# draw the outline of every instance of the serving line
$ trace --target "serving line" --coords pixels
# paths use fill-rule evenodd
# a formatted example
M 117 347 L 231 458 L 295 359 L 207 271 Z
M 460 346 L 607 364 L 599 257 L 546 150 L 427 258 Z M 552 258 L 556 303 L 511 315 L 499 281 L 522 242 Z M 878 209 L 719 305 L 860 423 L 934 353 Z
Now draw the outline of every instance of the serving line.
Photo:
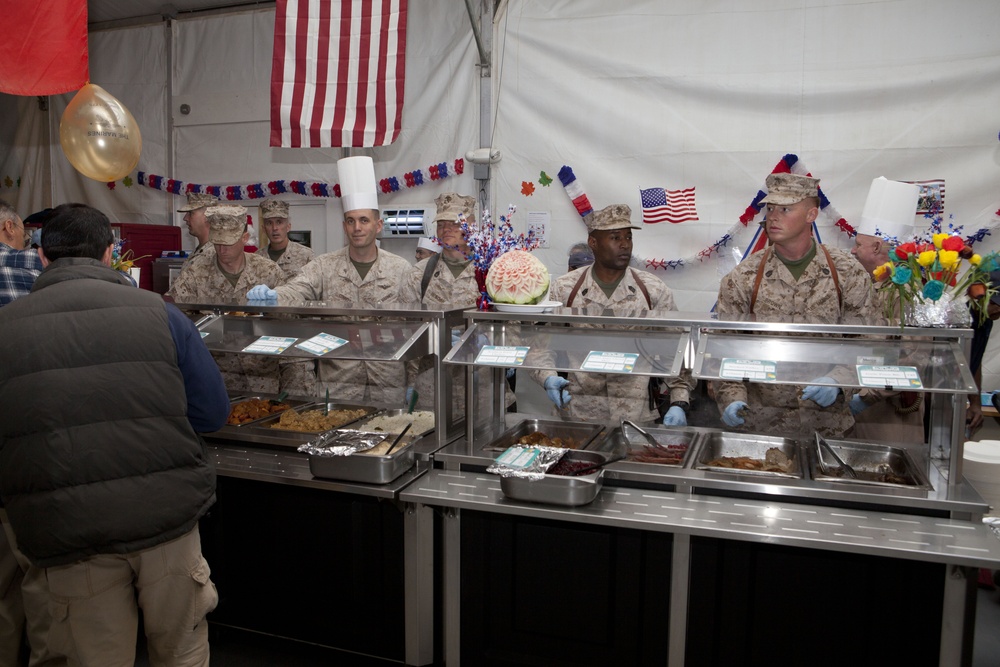
M 434 506 L 467 509 L 591 524 L 744 541 L 749 541 L 898 558 L 972 567 L 1000 568 L 1000 541 L 982 524 L 944 518 L 894 514 L 880 511 L 846 509 L 767 500 L 748 500 L 620 487 L 605 487 L 591 504 L 574 509 L 508 500 L 501 492 L 499 477 L 483 473 L 433 469 L 401 491 L 399 498 L 404 501 Z

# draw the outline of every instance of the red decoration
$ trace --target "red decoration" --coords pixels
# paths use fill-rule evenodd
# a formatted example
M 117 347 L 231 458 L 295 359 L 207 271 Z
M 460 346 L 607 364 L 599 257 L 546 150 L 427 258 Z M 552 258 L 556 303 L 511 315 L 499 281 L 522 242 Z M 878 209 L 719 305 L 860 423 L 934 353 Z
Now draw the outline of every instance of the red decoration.
M 533 182 L 526 181 L 522 181 L 521 194 L 525 196 L 532 196 L 534 192 L 535 187 Z

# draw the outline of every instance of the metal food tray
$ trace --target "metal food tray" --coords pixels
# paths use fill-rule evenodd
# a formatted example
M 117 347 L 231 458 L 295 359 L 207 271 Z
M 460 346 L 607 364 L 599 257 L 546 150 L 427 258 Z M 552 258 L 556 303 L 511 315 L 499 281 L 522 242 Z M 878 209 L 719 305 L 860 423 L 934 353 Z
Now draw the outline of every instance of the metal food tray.
M 849 484 L 871 485 L 890 488 L 931 489 L 932 487 L 925 473 L 917 467 L 909 453 L 905 449 L 884 445 L 859 442 L 836 441 L 827 439 L 827 444 L 850 466 L 854 469 L 859 478 L 855 479 L 846 474 L 832 458 L 829 453 L 817 451 L 816 447 L 810 448 L 810 472 L 814 480 L 819 481 Z M 905 480 L 901 482 L 885 481 L 878 479 L 885 472 L 889 472 Z M 823 470 L 819 457 L 822 452 L 827 471 Z
M 801 453 L 796 442 L 789 439 L 760 435 L 723 432 L 714 432 L 705 435 L 698 448 L 698 453 L 693 465 L 696 469 L 729 474 L 749 475 L 768 478 L 800 478 L 804 477 Z M 731 468 L 709 465 L 708 462 L 723 457 L 746 457 L 764 460 L 767 449 L 777 448 L 793 461 L 789 472 L 777 472 L 737 468 Z
M 593 424 L 582 422 L 569 422 L 560 420 L 526 419 L 513 426 L 482 448 L 487 451 L 504 451 L 508 448 L 517 444 L 520 439 L 526 436 L 539 431 L 552 438 L 558 437 L 562 439 L 571 438 L 576 442 L 577 446 L 569 449 L 584 449 L 602 432 L 603 426 L 599 424 Z
M 310 472 L 313 476 L 344 481 L 377 484 L 386 484 L 393 481 L 413 467 L 415 449 L 412 441 L 406 442 L 409 436 L 405 436 L 403 441 L 388 455 L 373 455 L 355 454 L 347 456 L 327 456 L 309 455 Z
M 377 432 L 381 433 L 381 431 L 376 431 L 366 428 L 366 424 L 377 417 L 395 417 L 401 415 L 407 414 L 407 409 L 384 409 L 368 415 L 351 424 L 351 430 L 370 432 Z M 434 426 L 421 432 L 415 433 L 412 428 L 407 433 L 407 437 L 421 437 L 434 431 Z M 391 434 L 401 432 L 397 430 L 392 432 L 385 432 Z
M 304 434 L 310 439 L 321 433 L 337 430 L 353 424 L 377 411 L 376 407 L 364 405 L 333 403 L 335 402 L 325 403 L 322 401 L 306 403 L 292 409 L 300 413 L 313 410 L 322 410 L 326 406 L 328 412 L 339 410 L 364 410 L 365 414 L 338 426 L 316 431 L 305 431 L 272 427 L 271 424 L 280 420 L 281 413 L 260 420 L 253 425 L 271 432 L 277 431 L 287 433 Z
M 604 468 L 600 468 L 590 474 L 578 476 L 544 475 L 542 479 L 532 480 L 520 477 L 501 477 L 501 490 L 507 498 L 528 502 L 549 504 L 573 507 L 587 504 L 593 501 L 603 486 Z M 564 458 L 586 461 L 593 463 L 603 463 L 607 457 L 597 452 L 572 450 L 564 454 Z
M 696 449 L 699 433 L 693 429 L 677 428 L 643 428 L 663 447 L 685 447 L 684 451 L 680 454 L 678 462 L 674 463 L 665 457 L 661 460 L 652 460 L 657 453 L 641 434 L 626 427 L 625 433 L 620 426 L 615 428 L 600 444 L 590 448 L 597 451 L 626 453 L 625 461 L 637 463 L 647 463 L 675 467 L 683 467 Z M 638 460 L 647 458 L 651 460 Z
M 224 424 L 225 427 L 240 429 L 256 424 L 266 419 L 274 418 L 282 413 L 278 412 L 263 416 L 253 420 L 239 424 Z M 240 396 L 231 399 L 231 412 L 237 405 L 250 400 L 274 400 L 276 398 L 262 395 L 254 396 Z M 312 401 L 305 399 L 293 399 L 287 397 L 278 402 L 286 404 L 292 409 L 310 404 Z

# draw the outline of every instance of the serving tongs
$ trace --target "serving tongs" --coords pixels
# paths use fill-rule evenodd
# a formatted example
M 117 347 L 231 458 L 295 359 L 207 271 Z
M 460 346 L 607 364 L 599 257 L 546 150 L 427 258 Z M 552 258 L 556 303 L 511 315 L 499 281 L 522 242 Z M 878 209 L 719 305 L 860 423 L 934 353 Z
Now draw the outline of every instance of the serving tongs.
M 629 440 L 625 431 L 626 425 L 633 429 L 642 435 L 650 446 L 662 449 L 662 445 L 648 432 L 631 421 L 623 418 L 622 417 L 620 427 L 625 441 Z
M 825 449 L 837 463 L 840 468 L 846 472 L 848 476 L 854 479 L 859 478 L 854 469 L 842 459 L 818 432 L 815 434 L 819 464 L 823 471 L 828 474 L 828 467 L 823 459 L 823 450 Z

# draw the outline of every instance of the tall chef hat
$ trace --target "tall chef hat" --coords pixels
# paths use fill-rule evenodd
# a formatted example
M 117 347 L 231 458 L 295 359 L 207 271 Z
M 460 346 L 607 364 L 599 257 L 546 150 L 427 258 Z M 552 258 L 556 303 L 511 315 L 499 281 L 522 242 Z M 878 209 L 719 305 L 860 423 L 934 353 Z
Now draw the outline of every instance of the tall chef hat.
M 442 247 L 431 239 L 427 237 L 421 237 L 418 241 L 417 247 L 423 249 L 428 250 L 435 253 L 441 253 Z
M 916 210 L 920 193 L 920 187 L 914 184 L 889 180 L 883 177 L 873 179 L 861 216 L 857 229 L 857 233 L 874 236 L 894 237 L 904 242 L 914 236 Z
M 357 156 L 339 159 L 337 163 L 344 212 L 363 209 L 379 210 L 373 159 L 367 156 Z

